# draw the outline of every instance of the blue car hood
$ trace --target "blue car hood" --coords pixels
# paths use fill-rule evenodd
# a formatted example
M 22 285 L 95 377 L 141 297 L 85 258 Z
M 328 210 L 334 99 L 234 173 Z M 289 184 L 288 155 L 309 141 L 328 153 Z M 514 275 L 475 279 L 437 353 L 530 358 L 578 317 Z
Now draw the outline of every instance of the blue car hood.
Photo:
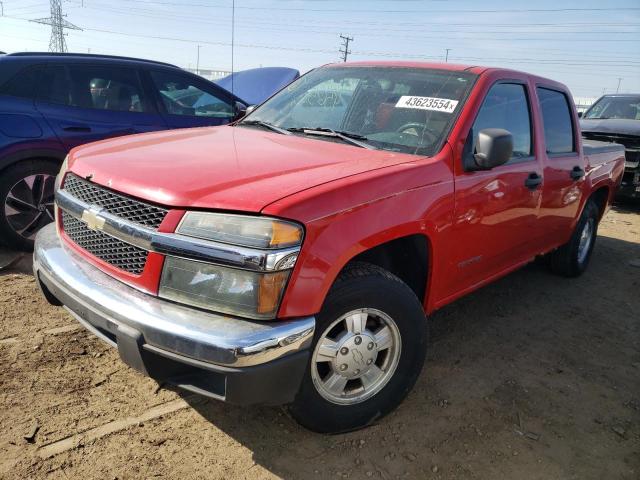
M 216 81 L 217 84 L 245 101 L 250 105 L 255 105 L 261 103 L 283 87 L 300 76 L 300 72 L 294 69 L 283 67 L 265 67 L 236 72 Z

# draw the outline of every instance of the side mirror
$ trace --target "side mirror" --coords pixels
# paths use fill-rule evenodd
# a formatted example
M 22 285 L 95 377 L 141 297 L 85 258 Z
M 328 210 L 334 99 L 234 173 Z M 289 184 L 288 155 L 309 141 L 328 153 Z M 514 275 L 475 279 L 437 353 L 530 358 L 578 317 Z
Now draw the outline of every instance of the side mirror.
M 583 112 L 579 111 L 581 112 L 578 112 L 578 117 L 581 118 L 583 117 Z
M 234 107 L 235 113 L 234 118 L 233 116 L 234 121 L 242 118 L 247 115 L 248 108 L 244 103 L 237 101 L 236 100 Z
M 493 128 L 484 129 L 479 132 L 476 147 L 476 151 L 473 157 L 478 169 L 483 170 L 488 170 L 506 163 L 511 158 L 513 151 L 513 135 L 508 131 L 503 129 Z

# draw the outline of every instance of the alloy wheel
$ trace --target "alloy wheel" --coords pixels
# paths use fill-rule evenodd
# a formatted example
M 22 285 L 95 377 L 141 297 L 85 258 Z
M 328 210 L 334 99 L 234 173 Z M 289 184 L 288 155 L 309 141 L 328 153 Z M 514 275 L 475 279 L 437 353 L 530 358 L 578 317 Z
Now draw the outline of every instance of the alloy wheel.
M 5 216 L 9 225 L 17 234 L 26 239 L 32 240 L 39 229 L 54 220 L 54 190 L 55 176 L 48 174 L 33 174 L 18 181 L 11 188 L 5 200 L 4 208 Z
M 378 393 L 386 385 L 393 375 L 399 362 L 401 350 L 401 339 L 399 330 L 393 319 L 384 312 L 369 308 L 363 308 L 349 312 L 330 324 L 319 339 L 313 352 L 311 364 L 311 377 L 317 391 L 324 399 L 337 404 L 355 404 L 363 402 Z

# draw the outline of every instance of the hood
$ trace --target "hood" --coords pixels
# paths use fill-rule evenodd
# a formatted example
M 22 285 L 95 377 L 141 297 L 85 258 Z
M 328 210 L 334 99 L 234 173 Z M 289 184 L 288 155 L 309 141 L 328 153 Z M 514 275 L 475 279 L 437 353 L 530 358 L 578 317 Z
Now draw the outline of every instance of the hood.
M 224 126 L 170 131 L 128 136 L 102 141 L 76 148 L 70 153 L 69 170 L 86 179 L 90 174 L 92 181 L 120 192 L 158 204 L 178 208 L 198 208 L 258 212 L 275 201 L 303 190 L 348 176 L 397 164 L 415 161 L 415 155 L 367 149 L 335 142 L 292 135 L 288 136 L 247 127 Z
M 236 72 L 216 81 L 218 85 L 244 100 L 250 105 L 256 105 L 261 103 L 285 86 L 300 76 L 299 70 L 283 67 L 265 67 Z
M 580 122 L 581 128 L 583 132 L 591 132 L 630 135 L 636 135 L 640 136 L 640 120 L 624 119 L 581 119 Z

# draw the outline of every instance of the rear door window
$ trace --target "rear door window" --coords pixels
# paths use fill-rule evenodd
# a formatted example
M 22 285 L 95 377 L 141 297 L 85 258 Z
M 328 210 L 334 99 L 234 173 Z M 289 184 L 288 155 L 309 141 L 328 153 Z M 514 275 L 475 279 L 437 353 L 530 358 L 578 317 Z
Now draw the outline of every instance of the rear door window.
M 3 85 L 0 89 L 0 94 L 12 96 L 21 98 L 32 99 L 34 95 L 36 82 L 40 71 L 42 70 L 42 66 L 31 66 L 33 67 L 28 67 L 19 72 Z
M 513 152 L 512 159 L 520 159 L 532 156 L 532 146 L 531 121 L 528 101 L 525 86 L 517 83 L 500 83 L 491 87 L 487 94 L 472 128 L 474 136 L 473 140 L 474 152 L 480 130 L 488 128 L 498 128 L 508 130 L 513 135 Z
M 37 95 L 38 99 L 46 102 L 64 105 L 71 105 L 71 91 L 70 84 L 67 73 L 66 67 L 61 65 L 49 66 L 42 73 L 38 82 Z
M 82 65 L 71 65 L 67 67 L 61 66 L 52 66 L 47 69 L 40 83 L 40 98 L 47 102 L 83 108 L 127 112 L 145 112 L 149 110 L 143 94 L 143 90 L 136 69 L 121 67 Z
M 143 92 L 138 74 L 135 69 L 123 67 L 71 65 L 69 69 L 70 77 L 73 88 L 72 98 L 76 106 L 99 109 L 128 112 L 144 112 L 148 110 L 145 106 Z
M 574 130 L 569 103 L 565 94 L 558 91 L 538 86 L 537 91 L 542 113 L 546 150 L 548 154 L 562 154 L 575 152 Z

